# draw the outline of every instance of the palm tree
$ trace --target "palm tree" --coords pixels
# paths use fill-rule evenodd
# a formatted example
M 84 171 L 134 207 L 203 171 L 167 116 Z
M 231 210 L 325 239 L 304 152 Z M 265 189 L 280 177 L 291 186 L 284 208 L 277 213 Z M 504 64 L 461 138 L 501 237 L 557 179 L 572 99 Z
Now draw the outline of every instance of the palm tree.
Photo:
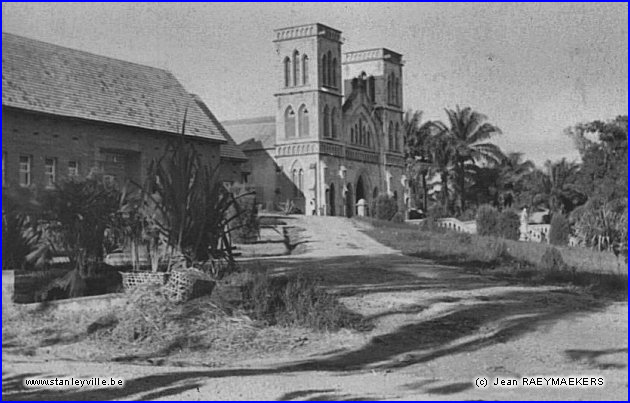
M 410 178 L 411 187 L 414 193 L 417 194 L 419 181 L 422 190 L 423 198 L 423 209 L 425 213 L 428 206 L 428 200 L 427 177 L 430 172 L 432 158 L 431 153 L 431 145 L 433 124 L 430 121 L 422 122 L 422 111 L 414 111 L 408 110 L 403 117 L 403 129 L 407 172 Z
M 498 146 L 484 141 L 495 135 L 503 133 L 498 127 L 487 122 L 487 116 L 474 111 L 469 107 L 461 109 L 458 105 L 455 110 L 445 109 L 449 122 L 448 126 L 441 122 L 436 123 L 439 130 L 450 138 L 454 152 L 454 162 L 453 166 L 455 181 L 454 188 L 458 201 L 458 208 L 460 213 L 465 210 L 466 195 L 465 193 L 467 173 L 471 171 L 470 166 L 478 163 L 499 164 L 505 157 Z
M 516 195 L 519 191 L 526 176 L 532 173 L 535 169 L 534 163 L 530 160 L 523 160 L 523 153 L 517 152 L 510 152 L 506 157 L 498 168 L 499 172 L 499 188 L 500 196 L 502 199 L 502 207 L 511 207 Z
M 555 163 L 549 160 L 545 164 L 545 171 L 532 175 L 533 196 L 532 204 L 536 205 L 545 204 L 552 213 L 557 212 L 568 213 L 577 205 L 581 204 L 585 199 L 579 190 L 579 186 L 575 183 L 579 167 L 577 163 L 569 162 L 565 158 Z
M 438 174 L 440 178 L 441 188 L 441 192 L 440 190 L 443 214 L 447 214 L 449 209 L 449 193 L 450 179 L 455 161 L 455 148 L 451 137 L 445 132 L 440 132 L 431 138 L 430 143 L 430 151 L 432 166 L 431 172 Z

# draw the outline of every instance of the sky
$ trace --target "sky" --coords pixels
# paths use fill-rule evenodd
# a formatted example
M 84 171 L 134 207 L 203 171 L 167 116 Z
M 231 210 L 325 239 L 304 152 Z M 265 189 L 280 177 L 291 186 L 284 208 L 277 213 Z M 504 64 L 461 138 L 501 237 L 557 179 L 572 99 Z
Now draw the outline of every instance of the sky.
M 272 42 L 274 29 L 315 22 L 319 22 L 342 31 L 343 52 L 384 46 L 404 55 L 403 95 L 405 109 L 423 110 L 425 119 L 447 119 L 443 109 L 468 106 L 488 116 L 489 121 L 502 129 L 503 134 L 492 140 L 508 152 L 522 152 L 539 165 L 548 159 L 578 159 L 573 142 L 562 132 L 566 127 L 585 121 L 613 118 L 628 111 L 628 3 L 534 3 L 512 4 L 488 3 L 131 3 L 6 3 L 2 2 L 2 31 L 99 54 L 170 70 L 189 91 L 200 95 L 220 120 L 275 115 L 276 69 L 282 68 Z

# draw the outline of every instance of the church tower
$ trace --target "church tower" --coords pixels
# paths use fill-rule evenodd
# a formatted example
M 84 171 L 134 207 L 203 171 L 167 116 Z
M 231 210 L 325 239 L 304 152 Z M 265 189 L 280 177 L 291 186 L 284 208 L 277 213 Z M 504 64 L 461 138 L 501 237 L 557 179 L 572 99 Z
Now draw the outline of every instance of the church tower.
M 278 186 L 278 192 L 289 192 L 280 196 L 284 200 L 292 200 L 297 207 L 308 215 L 317 213 L 322 185 L 318 172 L 320 172 L 319 161 L 320 142 L 335 142 L 341 139 L 342 123 L 341 32 L 321 24 L 310 24 L 274 30 L 274 42 L 277 55 L 277 91 L 275 95 L 277 101 L 276 124 L 276 161 L 278 165 L 278 174 L 292 184 L 292 189 L 287 191 L 285 186 Z
M 344 53 L 343 73 L 346 78 L 344 85 L 346 95 L 351 93 L 353 81 L 357 79 L 363 80 L 368 97 L 381 126 L 380 128 L 379 151 L 383 170 L 382 175 L 384 180 L 383 187 L 388 194 L 397 198 L 399 202 L 399 207 L 403 210 L 408 195 L 408 191 L 404 171 L 404 156 L 403 113 L 402 72 L 403 64 L 402 55 L 385 48 L 379 48 Z

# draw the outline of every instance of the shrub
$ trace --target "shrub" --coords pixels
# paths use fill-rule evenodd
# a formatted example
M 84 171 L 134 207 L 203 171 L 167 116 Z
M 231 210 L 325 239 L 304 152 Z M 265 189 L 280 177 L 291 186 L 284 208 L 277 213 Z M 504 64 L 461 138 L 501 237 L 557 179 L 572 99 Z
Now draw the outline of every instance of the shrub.
M 553 247 L 547 247 L 541 259 L 540 264 L 540 268 L 545 271 L 561 271 L 565 269 L 566 265 L 559 250 Z
M 373 210 L 375 218 L 383 220 L 391 220 L 398 211 L 397 202 L 394 198 L 390 197 L 387 195 L 379 195 L 376 199 L 373 204 Z
M 228 214 L 234 218 L 230 225 L 233 241 L 243 243 L 250 242 L 259 238 L 260 230 L 260 220 L 258 216 L 258 210 L 255 196 L 246 194 L 242 191 L 239 193 L 235 192 L 233 186 L 232 191 L 237 196 L 242 194 L 247 197 L 240 197 L 238 201 L 230 210 Z
M 565 216 L 559 213 L 553 215 L 551 222 L 551 225 L 549 233 L 549 242 L 553 245 L 564 246 L 568 244 L 570 233 L 570 229 L 569 222 Z
M 294 326 L 301 326 L 323 331 L 334 330 L 341 328 L 358 328 L 365 325 L 364 321 L 359 315 L 351 313 L 338 301 L 336 297 L 328 293 L 320 286 L 321 282 L 313 277 L 300 274 L 288 276 L 271 276 L 264 272 L 259 272 L 252 276 L 251 280 L 244 286 L 245 305 L 253 319 L 262 321 L 269 325 Z
M 499 214 L 497 225 L 497 233 L 496 235 L 506 239 L 517 240 L 519 239 L 520 217 L 515 211 L 511 210 L 505 210 Z
M 405 221 L 403 213 L 399 212 L 398 212 L 392 217 L 391 221 L 395 223 L 402 223 Z
M 476 219 L 477 229 L 477 233 L 482 236 L 487 235 L 497 235 L 498 219 L 498 213 L 497 209 L 489 205 L 483 205 L 478 208 Z

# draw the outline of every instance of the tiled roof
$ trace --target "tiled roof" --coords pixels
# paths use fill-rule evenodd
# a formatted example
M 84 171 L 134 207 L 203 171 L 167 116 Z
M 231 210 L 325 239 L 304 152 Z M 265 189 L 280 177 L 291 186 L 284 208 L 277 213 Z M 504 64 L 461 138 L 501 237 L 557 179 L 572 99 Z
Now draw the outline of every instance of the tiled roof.
M 219 142 L 226 142 L 222 132 L 216 122 L 208 118 L 173 75 L 168 71 L 92 54 L 10 34 L 2 33 L 2 105 L 61 116 L 85 119 L 171 133 L 180 133 L 185 113 L 188 107 L 186 134 Z
M 223 126 L 217 119 L 200 97 L 196 95 L 192 95 L 193 99 L 200 108 L 207 116 L 219 129 L 224 137 L 227 141 L 227 144 L 221 144 L 221 158 L 243 161 L 243 162 L 248 159 L 241 149 L 235 142 Z
M 226 121 L 222 122 L 223 125 L 244 152 L 265 149 L 270 149 L 275 147 L 276 131 L 276 125 L 275 118 L 273 116 L 257 118 Z

